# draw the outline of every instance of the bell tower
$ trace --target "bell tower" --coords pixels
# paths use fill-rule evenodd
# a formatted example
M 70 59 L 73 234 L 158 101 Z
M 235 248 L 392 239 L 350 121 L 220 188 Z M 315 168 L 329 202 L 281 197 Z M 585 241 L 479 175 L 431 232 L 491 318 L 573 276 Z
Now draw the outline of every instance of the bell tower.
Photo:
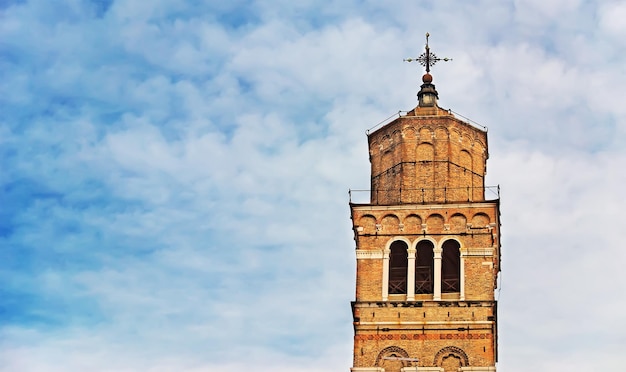
M 497 359 L 497 306 L 494 294 L 500 269 L 500 240 L 499 187 L 485 187 L 486 162 L 488 157 L 486 129 L 460 119 L 437 105 L 438 96 L 430 69 L 439 59 L 429 50 L 427 33 L 426 51 L 416 60 L 426 67 L 418 97 L 418 107 L 368 133 L 369 157 L 371 165 L 371 187 L 368 204 L 352 202 L 356 195 L 352 190 L 350 204 L 357 258 L 356 297 L 352 304 L 354 332 L 354 355 L 352 372 L 406 372 L 411 371 L 448 372 L 453 371 L 494 372 Z

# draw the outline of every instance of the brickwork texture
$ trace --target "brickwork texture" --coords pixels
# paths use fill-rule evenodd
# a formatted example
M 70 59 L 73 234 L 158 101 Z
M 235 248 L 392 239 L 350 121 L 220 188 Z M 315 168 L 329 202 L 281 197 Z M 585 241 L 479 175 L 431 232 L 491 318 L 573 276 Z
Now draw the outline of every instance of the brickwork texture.
M 357 256 L 356 293 L 352 305 L 354 328 L 354 367 L 381 367 L 387 372 L 399 372 L 400 368 L 409 366 L 440 367 L 446 371 L 457 371 L 461 367 L 493 367 L 497 359 L 497 308 L 494 296 L 500 264 L 500 220 L 498 199 L 486 200 L 484 180 L 488 155 L 486 132 L 458 119 L 447 111 L 436 108 L 417 109 L 368 135 L 371 169 L 371 196 L 369 204 L 350 204 Z M 431 242 L 435 252 L 441 252 L 444 241 L 453 240 L 458 243 L 463 284 L 458 293 L 445 292 L 437 299 L 434 293 L 419 293 L 411 297 L 406 293 L 385 294 L 385 270 L 389 263 L 389 247 L 397 239 L 407 243 L 408 255 L 415 257 L 417 244 L 425 239 Z

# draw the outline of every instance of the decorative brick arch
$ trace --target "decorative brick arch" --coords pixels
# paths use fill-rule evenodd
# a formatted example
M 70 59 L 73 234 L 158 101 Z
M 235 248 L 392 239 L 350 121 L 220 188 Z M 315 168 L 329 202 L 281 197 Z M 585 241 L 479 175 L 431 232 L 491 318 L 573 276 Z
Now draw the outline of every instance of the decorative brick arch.
M 467 229 L 467 218 L 464 214 L 460 213 L 455 213 L 449 218 L 448 223 L 449 229 L 453 232 L 465 232 Z
M 412 213 L 405 217 L 402 223 L 403 223 L 404 231 L 415 234 L 416 233 L 420 233 L 423 231 L 422 224 L 422 219 L 419 215 Z
M 445 358 L 451 356 L 455 357 L 459 359 L 462 367 L 469 366 L 469 359 L 466 353 L 460 348 L 453 346 L 447 346 L 440 350 L 436 355 L 434 359 L 434 366 L 441 366 Z
M 381 223 L 382 231 L 385 233 L 397 233 L 399 232 L 400 220 L 396 214 L 390 213 L 391 214 L 386 214 L 381 220 L 380 225 Z
M 380 366 L 383 357 L 388 356 L 395 356 L 405 358 L 409 358 L 409 354 L 403 349 L 399 347 L 395 346 L 389 346 L 382 350 L 381 350 L 376 359 L 375 366 Z M 402 361 L 403 367 L 407 367 L 411 366 L 411 362 L 407 361 Z
M 411 139 L 415 139 L 417 136 L 417 132 L 415 128 L 416 127 L 404 127 L 402 130 L 403 137 L 406 138 Z
M 491 222 L 489 217 L 486 213 L 480 212 L 475 214 L 472 218 L 471 223 L 472 223 L 472 227 L 485 228 Z
M 431 142 L 434 134 L 434 130 L 431 126 L 425 125 L 418 128 L 418 134 L 420 142 Z
M 377 232 L 376 228 L 377 222 L 376 218 L 373 215 L 369 214 L 365 214 L 359 219 L 358 223 L 359 223 L 358 227 L 362 228 L 362 232 L 366 234 L 374 234 Z

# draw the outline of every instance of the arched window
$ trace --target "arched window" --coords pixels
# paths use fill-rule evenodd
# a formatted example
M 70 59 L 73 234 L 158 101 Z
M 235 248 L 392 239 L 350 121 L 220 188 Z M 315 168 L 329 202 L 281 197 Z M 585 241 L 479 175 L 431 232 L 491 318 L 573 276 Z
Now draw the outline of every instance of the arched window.
M 441 287 L 442 293 L 460 292 L 460 246 L 458 242 L 454 240 L 449 240 L 443 243 L 442 262 L 442 285 Z
M 415 268 L 415 294 L 433 294 L 434 270 L 434 256 L 433 252 L 434 246 L 430 241 L 424 240 L 417 243 L 417 256 Z
M 407 294 L 407 279 L 408 257 L 407 250 L 408 248 L 406 243 L 402 241 L 394 241 L 391 245 L 390 249 L 389 264 L 389 270 L 388 293 L 391 294 Z

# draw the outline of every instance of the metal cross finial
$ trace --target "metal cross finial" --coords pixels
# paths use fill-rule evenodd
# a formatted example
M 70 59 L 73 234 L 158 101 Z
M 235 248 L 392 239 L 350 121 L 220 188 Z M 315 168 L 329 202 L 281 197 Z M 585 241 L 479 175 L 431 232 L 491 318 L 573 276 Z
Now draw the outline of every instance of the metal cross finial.
M 420 63 L 421 65 L 426 67 L 426 72 L 429 73 L 430 71 L 430 67 L 435 65 L 439 61 L 443 60 L 444 61 L 451 61 L 451 58 L 441 58 L 437 57 L 434 53 L 430 52 L 428 41 L 430 35 L 426 32 L 426 39 L 425 52 L 420 55 L 420 56 L 416 58 L 412 58 L 404 59 L 404 61 L 409 62 L 416 61 Z

